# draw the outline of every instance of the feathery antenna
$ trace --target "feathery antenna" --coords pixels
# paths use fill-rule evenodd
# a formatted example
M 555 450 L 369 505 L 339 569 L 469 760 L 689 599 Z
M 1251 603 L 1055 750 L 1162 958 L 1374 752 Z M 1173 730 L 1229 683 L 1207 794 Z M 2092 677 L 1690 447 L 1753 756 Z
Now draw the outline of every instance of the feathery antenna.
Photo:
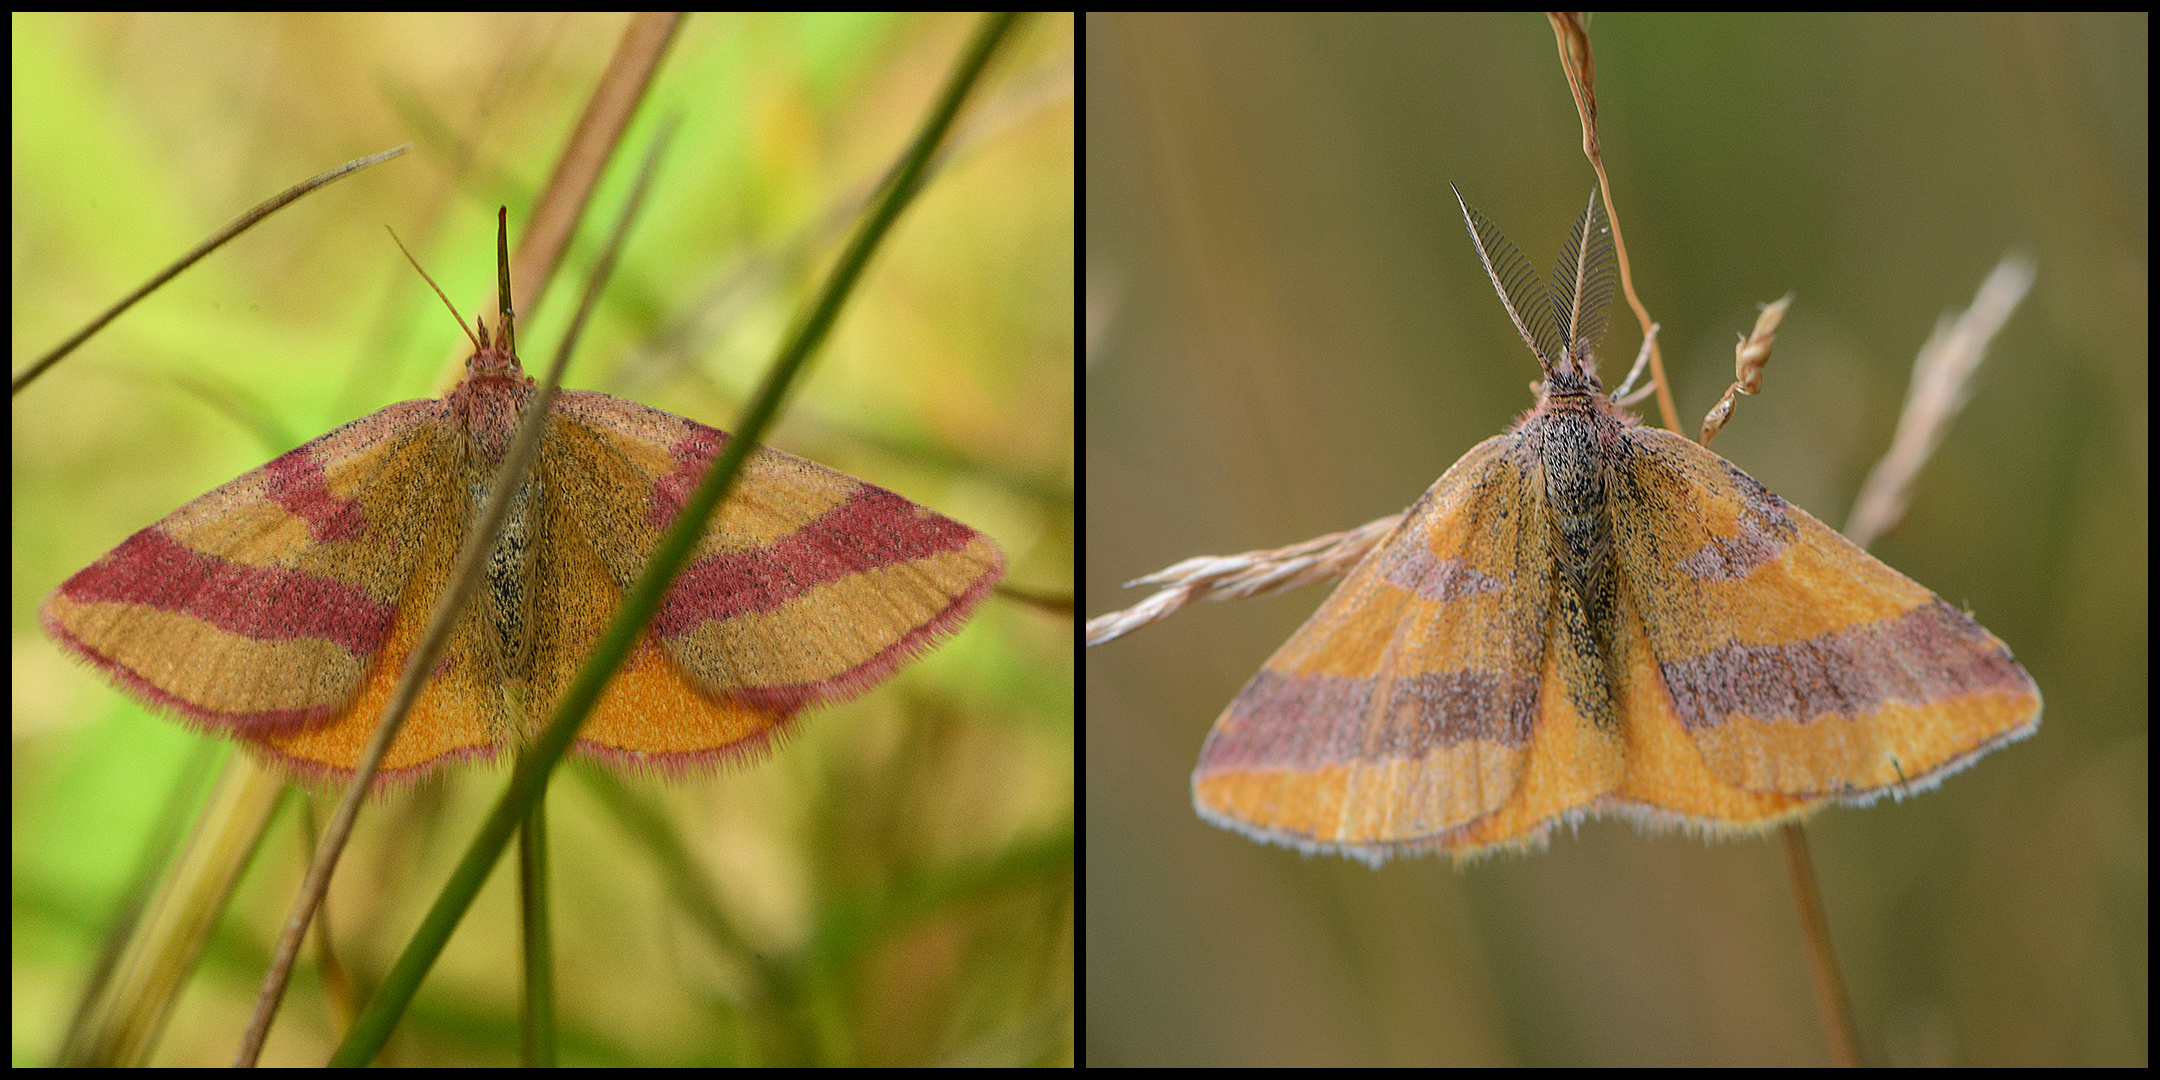
M 1542 283 L 1520 251 L 1483 215 L 1471 208 L 1456 189 L 1456 195 L 1478 255 L 1517 330 L 1549 376 L 1561 371 L 1595 372 L 1594 351 L 1607 326 L 1608 308 L 1617 285 L 1612 237 L 1595 190 L 1561 251 L 1551 286 Z

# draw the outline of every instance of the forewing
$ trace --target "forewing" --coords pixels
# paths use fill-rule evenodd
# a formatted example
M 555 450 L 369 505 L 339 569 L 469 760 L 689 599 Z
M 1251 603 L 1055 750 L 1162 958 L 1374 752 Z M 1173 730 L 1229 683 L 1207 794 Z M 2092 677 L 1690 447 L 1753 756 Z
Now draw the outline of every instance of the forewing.
M 1520 435 L 1487 439 L 1449 469 L 1298 632 L 1283 645 L 1220 717 L 1209 736 L 1193 779 L 1196 809 L 1211 822 L 1310 851 L 1337 851 L 1377 861 L 1404 844 L 1430 844 L 1508 801 L 1522 781 L 1537 711 L 1553 585 L 1553 561 L 1541 494 L 1526 472 Z
M 658 760 L 753 750 L 795 709 L 858 695 L 959 627 L 1003 573 L 1003 556 L 982 534 L 880 488 L 803 459 L 762 447 L 751 455 L 732 495 L 701 539 L 610 694 L 581 735 L 588 751 Z M 562 598 L 570 607 L 550 622 L 564 630 L 536 671 L 564 673 L 539 695 L 551 702 L 574 667 L 571 654 L 588 646 L 727 440 L 726 433 L 633 402 L 587 391 L 561 394 L 544 458 L 549 530 L 560 558 L 547 573 L 585 588 L 538 588 L 538 596 Z
M 351 705 L 381 651 L 413 580 L 442 491 L 435 479 L 450 449 L 440 402 L 416 401 L 397 404 L 330 432 L 204 494 L 133 537 L 61 585 L 43 607 L 44 624 L 61 643 L 136 697 L 206 728 L 247 733 L 286 731 L 324 723 Z
M 1721 457 L 1667 431 L 1632 428 L 1632 462 L 1615 473 L 1616 549 L 1673 714 L 1716 776 L 1741 790 L 1861 800 L 1932 784 L 1981 753 L 2034 731 L 2040 708 L 2038 690 L 2004 645 L 1966 615 L 1771 492 Z

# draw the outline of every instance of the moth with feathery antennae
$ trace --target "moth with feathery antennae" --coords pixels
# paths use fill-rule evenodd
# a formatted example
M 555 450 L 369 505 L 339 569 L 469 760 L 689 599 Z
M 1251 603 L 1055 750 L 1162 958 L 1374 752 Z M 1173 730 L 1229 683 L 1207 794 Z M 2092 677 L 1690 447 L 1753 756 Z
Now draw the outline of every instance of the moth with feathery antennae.
M 1463 202 L 1468 231 L 1506 311 L 1545 372 L 1535 407 L 1508 432 L 1480 443 L 1447 471 L 1217 719 L 1192 780 L 1196 809 L 1205 819 L 1262 840 L 1379 863 L 1392 855 L 1442 850 L 1458 857 L 1543 844 L 1554 826 L 1605 813 L 1717 835 L 1760 832 L 1834 801 L 1857 805 L 1928 788 L 1988 751 L 2037 730 L 2039 690 L 2004 645 L 1968 617 L 1691 440 L 1641 424 L 1606 396 L 1594 362 L 1615 283 L 1612 237 L 1595 193 L 1565 243 L 1549 288 L 1491 223 Z

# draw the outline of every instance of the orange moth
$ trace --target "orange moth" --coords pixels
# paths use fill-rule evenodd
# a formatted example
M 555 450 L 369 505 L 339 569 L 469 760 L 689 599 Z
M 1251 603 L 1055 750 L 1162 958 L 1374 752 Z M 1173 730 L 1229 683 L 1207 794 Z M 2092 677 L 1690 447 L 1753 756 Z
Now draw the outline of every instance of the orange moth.
M 462 379 L 443 399 L 399 402 L 323 435 L 191 501 L 62 583 L 40 610 L 46 631 L 128 694 L 203 730 L 238 735 L 270 759 L 300 773 L 336 777 L 352 770 L 427 619 L 535 387 L 512 352 L 507 309 L 492 343 L 483 325 Z M 859 695 L 958 629 L 1003 574 L 1003 556 L 987 536 L 888 491 L 799 457 L 760 447 L 580 733 L 576 749 L 608 762 L 676 769 L 752 755 L 768 747 L 798 710 Z M 591 391 L 560 391 L 549 413 L 539 456 L 491 553 L 489 572 L 384 763 L 384 777 L 409 777 L 452 759 L 493 757 L 544 722 L 656 543 L 729 439 L 728 433 L 633 402 Z
M 1266 841 L 1378 863 L 1394 855 L 1440 850 L 1459 857 L 1544 843 L 1553 827 L 1606 813 L 1713 834 L 1761 831 L 1831 801 L 1858 805 L 1929 788 L 1992 749 L 2034 733 L 2042 706 L 2037 687 L 2003 643 L 1962 613 L 1692 441 L 1639 423 L 1604 394 L 1593 358 L 1614 286 L 1612 240 L 1595 193 L 1562 253 L 1555 287 L 1546 291 L 1517 249 L 1464 203 L 1470 235 L 1508 313 L 1545 372 L 1537 404 L 1511 431 L 1480 443 L 1450 468 L 1251 680 L 1213 726 L 1192 779 L 1196 809 L 1205 820 Z

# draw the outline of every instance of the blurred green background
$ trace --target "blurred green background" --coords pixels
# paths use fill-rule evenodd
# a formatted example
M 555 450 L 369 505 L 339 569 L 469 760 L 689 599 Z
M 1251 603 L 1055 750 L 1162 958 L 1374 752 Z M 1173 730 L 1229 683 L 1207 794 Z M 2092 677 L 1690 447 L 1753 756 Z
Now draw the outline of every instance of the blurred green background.
M 1908 520 L 1875 551 L 2007 640 L 2047 696 L 2040 733 L 1905 803 L 1825 811 L 1808 828 L 1869 1061 L 1883 1064 L 2126 1065 L 2147 1060 L 2147 22 L 2145 16 L 1603 16 L 1592 23 L 1604 150 L 1640 292 L 1653 312 L 1685 424 L 1694 425 L 1731 377 L 1732 345 L 1761 302 L 1795 291 L 1763 396 L 1743 401 L 1716 450 L 1835 526 L 1892 432 L 1916 348 L 2009 250 L 2036 257 L 2038 285 L 1995 344 L 1966 411 L 1919 482 Z M 1088 615 L 1140 600 L 1118 584 L 1187 557 L 1285 545 L 1403 509 L 1465 451 L 1528 408 L 1535 369 L 1478 267 L 1447 185 L 1451 180 L 1543 269 L 1594 185 L 1548 24 L 1541 16 L 1101 16 L 1087 20 Z M 1198 821 L 1189 807 L 1188 775 L 1210 723 L 1326 591 L 1196 608 L 1088 655 L 1087 1056 L 1091 1064 L 1822 1064 L 1828 1060 L 1776 844 L 1644 836 L 1615 821 L 1558 834 L 1546 855 L 1497 858 L 1460 872 L 1435 859 L 1367 867 L 1258 845 Z M 1609 370 L 1639 344 L 1632 317 L 1618 310 L 1604 348 Z
M 60 654 L 35 628 L 35 605 L 65 576 L 189 499 L 300 442 L 395 401 L 438 395 L 470 347 L 383 230 L 391 225 L 469 319 L 493 297 L 495 206 L 521 224 L 623 29 L 622 15 L 16 15 L 13 20 L 13 331 L 16 369 L 245 207 L 329 166 L 409 140 L 413 153 L 315 194 L 196 266 L 17 399 L 14 417 L 14 1061 L 46 1062 L 190 746 L 210 743 L 140 709 Z M 807 718 L 764 766 L 671 783 L 631 780 L 703 860 L 701 878 L 747 938 L 803 975 L 789 1019 L 815 1043 L 760 1029 L 739 959 L 713 953 L 661 887 L 651 860 L 579 783 L 563 782 L 555 800 L 565 1063 L 1059 1061 L 1071 1059 L 1071 869 L 1072 739 L 1069 628 L 1059 615 L 998 598 L 947 645 L 864 699 Z M 1062 15 L 1027 22 L 972 97 L 952 157 L 898 224 L 768 442 L 886 486 L 987 531 L 1007 551 L 1011 583 L 1055 595 L 1072 581 L 1072 23 Z M 652 197 L 564 385 L 604 390 L 727 428 L 831 258 L 861 196 L 897 156 L 978 20 L 971 15 L 693 17 L 686 22 L 596 204 L 609 221 L 658 122 L 680 122 Z M 377 803 L 332 901 L 347 959 L 364 981 L 402 940 L 506 772 L 478 771 Z M 514 1062 L 517 926 L 499 874 L 393 1046 L 399 1064 Z M 171 1065 L 227 1062 L 301 861 L 286 817 L 153 1061 Z M 519 341 L 530 368 L 553 352 L 603 232 L 590 224 L 544 305 L 521 298 Z M 334 1027 L 319 986 L 302 980 L 264 1061 L 318 1063 Z

